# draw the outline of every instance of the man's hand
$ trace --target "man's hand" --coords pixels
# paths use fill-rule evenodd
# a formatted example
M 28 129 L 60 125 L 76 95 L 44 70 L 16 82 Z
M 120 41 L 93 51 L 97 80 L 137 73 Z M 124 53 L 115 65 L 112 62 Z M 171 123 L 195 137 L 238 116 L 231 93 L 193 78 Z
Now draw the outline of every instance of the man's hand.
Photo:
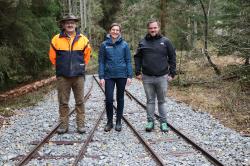
M 105 83 L 105 80 L 103 79 L 102 78 L 99 82 L 102 87 L 104 87 Z
M 137 74 L 136 79 L 141 80 L 142 80 L 142 75 L 140 75 L 142 74 L 138 75 Z
M 174 79 L 170 76 L 168 76 L 167 79 L 168 81 L 172 81 Z
M 127 82 L 126 85 L 129 86 L 131 84 L 132 80 L 131 78 L 127 78 Z

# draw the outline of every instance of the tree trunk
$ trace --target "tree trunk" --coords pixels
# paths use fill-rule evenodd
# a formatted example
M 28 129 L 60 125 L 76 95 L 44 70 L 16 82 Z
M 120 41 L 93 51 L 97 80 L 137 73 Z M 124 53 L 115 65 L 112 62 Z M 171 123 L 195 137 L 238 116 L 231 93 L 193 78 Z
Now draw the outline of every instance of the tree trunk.
M 248 56 L 245 60 L 245 65 L 249 65 L 249 61 L 250 57 Z
M 160 0 L 160 11 L 161 9 L 160 14 L 161 29 L 161 33 L 164 35 L 166 35 L 166 29 L 165 31 L 166 25 L 166 10 L 167 0 Z
M 177 76 L 178 80 L 178 85 L 181 85 L 181 80 L 180 79 L 182 66 L 182 62 L 183 52 L 183 45 L 182 47 L 183 43 L 181 46 L 181 50 L 179 64 L 178 77 Z
M 62 11 L 62 15 L 65 15 L 67 12 L 67 7 L 68 5 L 66 1 L 61 1 Z
M 133 27 L 132 32 L 132 44 L 134 48 L 135 45 L 135 29 Z
M 192 48 L 194 48 L 196 43 L 197 43 L 197 35 L 198 33 L 197 22 L 196 18 L 193 17 L 192 20 L 193 27 L 192 36 Z M 192 12 L 196 13 L 197 11 L 196 5 L 194 8 L 194 11 Z
M 208 53 L 208 19 L 205 9 L 204 5 L 202 1 L 203 0 L 199 0 L 202 7 L 202 8 L 204 15 L 204 54 L 206 57 L 209 63 L 213 68 L 214 69 L 216 74 L 218 75 L 222 74 L 221 73 L 217 66 L 212 62 L 211 58 Z
M 88 28 L 89 26 L 88 31 L 88 35 L 90 42 L 92 39 L 92 38 L 91 35 L 92 37 L 91 30 L 92 26 L 91 23 L 92 25 L 91 18 L 91 0 L 88 2 Z
M 81 25 L 81 33 L 85 32 L 84 31 L 84 21 L 83 12 L 84 14 L 83 9 L 83 1 L 85 0 L 80 0 L 80 11 Z
M 83 0 L 84 10 L 84 33 L 86 30 L 87 24 L 86 26 L 87 22 L 87 10 L 86 6 L 87 0 Z
M 72 9 L 71 0 L 68 0 L 69 12 L 69 14 L 72 14 Z
M 76 17 L 78 15 L 78 11 L 77 4 L 78 1 L 73 1 L 71 2 L 72 10 L 72 15 L 73 13 Z

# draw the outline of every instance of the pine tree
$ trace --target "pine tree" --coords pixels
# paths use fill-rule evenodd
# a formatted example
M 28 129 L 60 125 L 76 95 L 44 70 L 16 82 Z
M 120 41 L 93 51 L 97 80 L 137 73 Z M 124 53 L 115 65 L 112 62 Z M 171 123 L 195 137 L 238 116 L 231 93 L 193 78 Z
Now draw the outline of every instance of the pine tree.
M 245 60 L 245 64 L 249 66 L 249 60 L 250 56 L 249 52 L 250 48 L 250 23 L 249 25 L 250 19 L 250 3 L 249 1 L 239 0 L 225 0 L 225 2 L 220 4 L 219 12 L 218 13 L 217 22 L 215 22 L 216 33 L 215 34 L 215 38 L 217 41 L 217 48 L 219 49 L 219 53 L 222 54 L 233 54 L 237 55 L 241 57 Z
M 10 1 L 0 2 L 2 6 L 7 7 L 8 10 L 1 10 L 1 20 L 3 20 L 3 24 L 1 24 L 1 30 L 0 34 L 1 38 L 1 42 L 0 57 L 5 60 L 4 64 L 0 63 L 0 88 L 11 86 L 14 84 L 34 79 L 40 76 L 46 70 L 50 67 L 47 54 L 49 47 L 50 40 L 53 34 L 55 34 L 58 30 L 55 19 L 58 14 L 59 10 L 54 9 L 59 9 L 58 6 L 59 5 L 57 1 L 41 0 L 31 0 L 33 1 L 26 0 L 18 1 L 12 0 L 8 0 Z

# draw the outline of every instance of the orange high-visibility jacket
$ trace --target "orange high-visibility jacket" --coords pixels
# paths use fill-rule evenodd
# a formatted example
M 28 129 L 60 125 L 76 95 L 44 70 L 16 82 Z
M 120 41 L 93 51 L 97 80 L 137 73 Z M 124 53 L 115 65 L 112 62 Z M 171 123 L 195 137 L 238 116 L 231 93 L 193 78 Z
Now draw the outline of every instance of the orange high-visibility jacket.
M 91 52 L 91 48 L 88 40 L 84 35 L 79 33 L 80 32 L 76 32 L 76 34 L 71 37 L 67 36 L 64 32 L 61 32 L 61 33 L 54 36 L 51 42 L 49 53 L 49 57 L 52 64 L 56 66 L 56 75 L 59 76 L 64 76 L 69 77 L 80 76 L 84 75 L 85 71 L 85 65 L 88 64 L 90 57 Z

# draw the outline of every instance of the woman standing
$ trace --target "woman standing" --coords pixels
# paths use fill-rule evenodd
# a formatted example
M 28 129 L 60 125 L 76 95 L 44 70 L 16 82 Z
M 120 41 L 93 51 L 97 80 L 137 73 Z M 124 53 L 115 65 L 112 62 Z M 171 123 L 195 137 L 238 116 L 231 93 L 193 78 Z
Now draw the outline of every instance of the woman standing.
M 114 23 L 110 25 L 109 33 L 105 40 L 101 45 L 99 51 L 98 64 L 99 62 L 99 74 L 100 82 L 101 86 L 105 86 L 106 108 L 107 120 L 107 124 L 104 129 L 106 132 L 110 131 L 113 127 L 113 96 L 115 84 L 117 89 L 116 97 L 117 101 L 117 106 L 116 123 L 115 130 L 120 132 L 122 127 L 121 123 L 121 119 L 123 115 L 124 103 L 124 96 L 125 86 L 130 84 L 132 80 L 132 73 L 131 56 L 129 47 L 127 43 L 122 39 L 121 34 L 121 27 L 118 23 Z

